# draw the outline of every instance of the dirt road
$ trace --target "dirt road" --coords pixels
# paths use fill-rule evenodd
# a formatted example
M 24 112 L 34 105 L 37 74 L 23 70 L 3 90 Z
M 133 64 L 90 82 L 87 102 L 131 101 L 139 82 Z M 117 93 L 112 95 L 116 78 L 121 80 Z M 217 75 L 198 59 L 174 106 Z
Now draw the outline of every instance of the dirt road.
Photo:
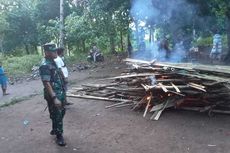
M 66 138 L 67 146 L 63 148 L 56 145 L 54 137 L 49 135 L 50 127 L 50 120 L 48 116 L 48 111 L 44 111 L 46 105 L 41 94 L 40 94 L 28 100 L 6 107 L 1 108 L 0 113 L 0 153 L 65 153 L 148 153 L 230 153 L 230 120 L 229 116 L 221 115 L 217 115 L 212 118 L 210 118 L 204 114 L 200 114 L 186 111 L 177 111 L 169 110 L 164 112 L 159 121 L 149 121 L 149 117 L 143 118 L 141 112 L 132 112 L 129 108 L 115 109 L 104 109 L 108 102 L 77 99 L 69 99 L 74 105 L 69 106 L 64 120 L 64 137 Z M 71 74 L 71 83 L 75 82 L 78 85 L 87 82 L 95 82 L 96 78 L 114 76 L 119 74 L 123 66 L 115 64 L 110 64 L 103 67 L 99 66 L 98 68 L 79 72 L 75 72 Z M 20 98 L 20 92 L 29 90 L 26 95 L 34 93 L 35 88 L 37 93 L 41 93 L 41 83 L 39 79 L 25 84 L 19 85 L 20 89 L 11 88 L 12 94 L 17 91 Z

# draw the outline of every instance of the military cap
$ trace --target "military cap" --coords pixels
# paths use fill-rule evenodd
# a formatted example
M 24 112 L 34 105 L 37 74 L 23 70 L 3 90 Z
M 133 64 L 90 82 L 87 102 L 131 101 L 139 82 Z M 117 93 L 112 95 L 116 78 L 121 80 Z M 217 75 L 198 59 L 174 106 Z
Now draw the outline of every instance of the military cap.
M 52 52 L 56 52 L 57 50 L 56 45 L 53 43 L 48 43 L 44 45 L 43 44 L 44 51 Z

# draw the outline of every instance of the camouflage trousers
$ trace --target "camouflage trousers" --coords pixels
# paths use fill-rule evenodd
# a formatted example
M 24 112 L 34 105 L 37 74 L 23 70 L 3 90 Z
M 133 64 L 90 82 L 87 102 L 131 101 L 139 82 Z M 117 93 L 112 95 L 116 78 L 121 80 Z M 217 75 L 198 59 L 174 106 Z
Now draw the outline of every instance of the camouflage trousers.
M 62 106 L 63 105 L 61 108 L 57 108 L 53 103 L 53 102 L 52 98 L 51 98 L 47 96 L 45 96 L 45 98 L 47 102 L 49 112 L 50 116 L 50 118 L 52 121 L 52 130 L 57 134 L 62 134 L 63 132 L 63 120 L 65 113 L 64 103 L 64 99 L 57 98 L 62 102 Z

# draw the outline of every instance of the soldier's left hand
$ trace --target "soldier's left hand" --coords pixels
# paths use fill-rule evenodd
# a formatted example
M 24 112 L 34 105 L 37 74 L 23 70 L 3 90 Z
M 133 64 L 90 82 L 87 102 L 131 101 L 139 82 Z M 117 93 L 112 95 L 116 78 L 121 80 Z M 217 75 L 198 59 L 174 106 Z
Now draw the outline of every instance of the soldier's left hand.
M 61 108 L 62 106 L 62 104 L 60 100 L 56 98 L 54 100 L 54 104 L 57 108 Z

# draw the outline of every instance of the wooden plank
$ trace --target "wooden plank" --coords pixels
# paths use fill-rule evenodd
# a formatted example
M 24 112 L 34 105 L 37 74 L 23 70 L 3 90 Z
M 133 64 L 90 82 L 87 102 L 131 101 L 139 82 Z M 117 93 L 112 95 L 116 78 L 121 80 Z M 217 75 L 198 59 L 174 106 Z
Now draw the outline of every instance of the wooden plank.
M 191 87 L 192 87 L 192 88 L 200 90 L 204 92 L 208 92 L 204 89 L 190 84 L 187 85 Z
M 108 80 L 123 79 L 128 78 L 139 77 L 143 77 L 150 76 L 161 75 L 158 73 L 142 73 L 138 74 L 134 74 L 124 75 L 113 77 L 101 79 L 98 80 Z
M 199 78 L 205 80 L 216 81 L 218 83 L 227 82 L 225 83 L 230 83 L 230 79 L 225 78 L 211 75 L 200 74 L 198 75 L 199 74 L 184 73 L 179 72 L 176 74 L 179 74 L 185 76 Z
M 187 68 L 193 69 L 193 70 L 202 72 L 206 72 L 211 74 L 212 73 L 218 73 L 223 74 L 228 76 L 229 74 L 230 76 L 230 66 L 216 65 L 207 65 L 201 64 L 185 63 L 165 63 L 166 65 L 175 66 Z
M 164 107 L 164 103 L 160 104 L 153 106 L 151 110 L 149 111 L 152 112 L 159 111 L 160 110 Z M 165 109 L 172 107 L 176 106 L 175 105 L 175 102 L 173 101 L 169 103 L 168 104 Z
M 118 83 L 113 83 L 109 84 L 85 84 L 81 85 L 84 87 L 95 88 L 103 88 L 113 86 L 117 86 L 120 84 Z
M 171 82 L 171 85 L 175 88 L 176 92 L 180 93 L 180 91 L 178 87 L 174 84 Z
M 150 65 L 155 63 L 156 61 L 157 60 L 148 61 L 135 59 L 127 58 L 122 61 L 134 63 L 146 64 Z
M 118 102 L 133 102 L 133 100 L 128 100 L 115 98 L 111 98 L 101 97 L 93 96 L 85 95 L 81 95 L 67 94 L 67 97 L 78 98 L 86 99 L 99 100 L 109 101 Z
M 166 89 L 166 85 L 165 87 L 162 83 L 158 83 L 158 84 L 162 89 L 164 92 L 168 92 L 167 87 Z
M 186 79 L 185 78 L 182 78 L 178 79 L 156 79 L 156 82 L 175 82 L 173 83 L 177 82 L 181 83 L 186 82 Z M 196 81 L 199 79 L 189 79 L 190 81 L 193 80 L 193 81 L 196 80 Z M 180 77 L 180 76 L 179 75 L 179 77 Z
M 132 91 L 136 92 L 145 91 L 143 88 L 132 88 L 126 87 L 128 88 L 123 88 L 109 87 L 105 87 L 107 88 L 105 89 L 118 91 L 123 92 L 127 92 L 125 91 L 129 92 L 133 92 Z
M 112 92 L 104 93 L 90 92 L 86 92 L 85 95 L 95 96 L 100 97 L 108 97 L 116 94 L 118 92 Z
M 150 86 L 142 84 L 140 85 L 146 90 L 144 91 L 148 91 L 154 87 L 155 86 Z
M 204 90 L 205 86 L 198 84 L 190 82 L 189 83 L 190 85 L 200 87 L 198 88 L 203 88 Z
M 132 110 L 134 110 L 138 107 L 143 103 L 145 102 L 147 97 L 149 96 L 145 95 L 140 101 L 135 103 L 134 101 L 134 103 L 135 105 Z
M 174 93 L 172 94 L 178 95 L 184 97 L 185 97 L 185 95 L 180 93 L 169 90 L 167 91 L 170 93 Z
M 178 66 L 168 63 L 154 63 L 154 66 L 166 67 L 171 68 L 177 69 L 181 69 L 189 71 L 194 71 L 193 68 L 190 67 Z
M 162 109 L 158 111 L 155 111 L 155 112 L 151 118 L 149 119 L 153 120 L 151 119 L 156 120 L 158 120 L 162 113 L 166 107 L 169 101 L 168 99 L 165 104 L 164 102 L 164 105 Z
M 151 108 L 150 112 L 154 112 L 162 109 L 164 105 L 164 103 L 156 105 Z
M 152 99 L 152 95 L 148 97 L 147 98 L 148 102 L 145 109 L 143 116 L 144 117 L 145 117 L 150 106 L 150 103 Z
M 125 104 L 116 106 L 114 107 L 118 108 L 130 106 L 134 105 L 132 104 Z
M 105 107 L 105 108 L 109 108 L 114 107 L 120 105 L 126 104 L 128 102 L 122 102 L 114 104 L 106 106 Z

